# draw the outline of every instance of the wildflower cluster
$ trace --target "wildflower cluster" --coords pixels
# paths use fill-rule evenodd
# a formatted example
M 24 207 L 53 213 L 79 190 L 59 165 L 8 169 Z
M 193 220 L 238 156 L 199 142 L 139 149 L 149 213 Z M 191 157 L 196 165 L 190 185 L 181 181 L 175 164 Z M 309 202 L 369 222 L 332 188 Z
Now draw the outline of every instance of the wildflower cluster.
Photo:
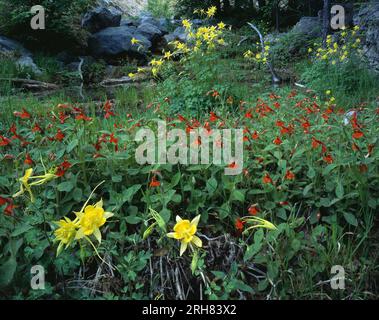
M 87 240 L 94 248 L 94 246 L 89 237 L 93 235 L 100 245 L 102 238 L 100 228 L 106 223 L 107 219 L 113 216 L 113 213 L 107 212 L 103 209 L 103 201 L 101 200 L 93 205 L 87 205 L 90 199 L 97 186 L 93 191 L 79 212 L 74 212 L 76 217 L 73 221 L 66 216 L 55 224 L 60 227 L 55 230 L 55 241 L 60 241 L 57 250 L 57 257 L 65 247 L 65 250 L 76 241 L 83 239 Z
M 361 54 L 360 46 L 361 42 L 358 31 L 359 31 L 359 26 L 355 26 L 352 30 L 345 29 L 340 33 L 338 38 L 333 38 L 333 35 L 328 35 L 326 41 L 326 46 L 324 49 L 320 43 L 315 43 L 313 48 L 309 48 L 308 52 L 312 54 L 315 50 L 315 59 L 321 61 L 325 61 L 329 62 L 333 65 L 340 63 L 346 62 L 351 56 L 351 55 L 356 53 Z
M 246 51 L 244 54 L 244 58 L 245 58 L 257 64 L 265 64 L 269 61 L 268 60 L 270 53 L 270 46 L 268 42 L 264 42 L 264 47 L 262 50 L 261 45 L 258 41 L 256 45 L 255 49 Z
M 192 12 L 195 14 L 198 14 L 203 17 L 212 18 L 214 17 L 217 11 L 217 8 L 214 6 L 212 6 L 207 9 L 208 10 L 202 9 L 196 9 Z
M 165 62 L 171 60 L 175 57 L 185 57 L 192 53 L 203 52 L 215 49 L 219 45 L 225 45 L 225 41 L 223 38 L 223 32 L 227 26 L 222 22 L 221 22 L 216 25 L 206 26 L 202 26 L 198 28 L 195 28 L 190 20 L 184 19 L 182 24 L 186 31 L 187 37 L 187 41 L 186 43 L 176 40 L 168 44 L 173 47 L 173 51 L 163 51 L 160 59 L 153 58 L 150 62 L 152 76 L 156 77 L 160 73 Z M 210 7 L 209 9 L 197 11 L 196 12 L 206 16 L 207 18 L 211 18 L 215 15 L 217 8 L 215 7 Z M 141 73 L 147 71 L 145 69 L 139 68 L 136 73 L 130 73 L 129 78 L 135 78 L 138 73 Z M 134 45 L 139 45 L 139 41 L 133 38 L 131 42 Z

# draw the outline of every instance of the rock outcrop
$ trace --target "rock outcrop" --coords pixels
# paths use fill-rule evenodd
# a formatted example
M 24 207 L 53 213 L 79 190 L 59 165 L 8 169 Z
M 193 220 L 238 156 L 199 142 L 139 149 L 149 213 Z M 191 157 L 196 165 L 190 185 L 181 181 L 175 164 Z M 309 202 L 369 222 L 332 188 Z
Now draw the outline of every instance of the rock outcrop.
M 89 47 L 91 54 L 97 57 L 102 57 L 110 59 L 128 56 L 143 58 L 152 45 L 151 41 L 150 41 L 140 33 L 139 33 L 135 27 L 123 26 L 118 27 L 113 27 L 104 29 L 99 32 L 92 35 L 89 39 Z M 132 39 L 135 38 L 140 42 L 137 44 L 132 44 Z
M 294 26 L 293 31 L 299 33 L 303 34 L 309 37 L 318 37 L 322 35 L 322 23 L 319 17 L 302 17 L 298 23 Z
M 364 49 L 364 53 L 369 63 L 372 68 L 379 72 L 379 3 L 374 1 L 363 5 L 359 11 L 354 15 L 354 24 L 359 25 L 361 29 L 365 34 Z
M 38 75 L 42 73 L 42 72 L 35 63 L 32 56 L 31 52 L 25 48 L 24 48 L 22 44 L 16 41 L 0 35 L 0 55 L 5 55 L 15 59 L 16 64 L 23 68 L 29 68 L 33 73 Z
M 88 41 L 89 49 L 89 55 L 109 61 L 113 61 L 121 57 L 128 57 L 145 59 L 150 54 L 158 54 L 162 52 L 162 49 L 170 49 L 169 43 L 177 40 L 185 43 L 188 39 L 186 31 L 182 26 L 182 20 L 171 20 L 163 18 L 156 18 L 150 13 L 141 9 L 137 16 L 132 16 L 122 5 L 122 1 L 102 0 L 99 6 L 85 14 L 82 25 L 88 29 L 91 34 Z M 191 22 L 196 27 L 204 25 L 204 21 L 200 19 L 196 19 Z M 139 40 L 139 44 L 131 44 L 133 38 Z M 170 33 L 169 30 L 175 30 Z
M 86 28 L 90 33 L 95 33 L 99 31 L 108 27 L 115 27 L 120 26 L 121 19 L 122 13 L 118 8 L 112 7 L 99 6 L 88 12 L 84 16 L 82 22 L 82 27 Z

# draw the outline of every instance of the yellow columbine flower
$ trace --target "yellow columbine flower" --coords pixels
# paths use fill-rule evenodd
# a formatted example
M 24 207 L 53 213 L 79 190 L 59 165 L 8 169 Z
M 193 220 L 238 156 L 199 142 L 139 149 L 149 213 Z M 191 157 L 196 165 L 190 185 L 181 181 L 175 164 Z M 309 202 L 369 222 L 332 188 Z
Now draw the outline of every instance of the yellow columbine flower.
M 80 239 L 93 234 L 95 236 L 99 243 L 101 243 L 101 236 L 100 227 L 104 225 L 107 219 L 113 216 L 113 213 L 107 212 L 103 209 L 103 201 L 101 200 L 94 205 L 84 206 L 80 212 L 75 212 L 79 220 L 80 227 L 76 234 L 75 239 Z
M 150 64 L 153 66 L 157 66 L 158 67 L 162 65 L 163 64 L 163 60 L 159 59 L 161 60 L 152 59 L 154 60 L 151 60 Z
M 209 18 L 213 17 L 216 13 L 217 9 L 215 6 L 213 6 L 209 8 L 206 13 Z
M 225 23 L 221 22 L 217 25 L 219 29 L 219 30 L 223 30 L 225 27 L 226 26 Z
M 129 73 L 128 76 L 132 79 L 137 75 L 134 73 Z
M 75 239 L 75 238 L 78 226 L 79 228 L 78 220 L 71 221 L 69 218 L 66 217 L 57 222 L 55 222 L 59 227 L 54 233 L 56 238 L 55 240 L 60 242 L 57 249 L 57 257 L 60 253 L 65 245 L 65 249 L 67 249 Z
M 131 40 L 132 45 L 135 45 L 140 43 L 140 40 L 137 39 L 133 37 Z
M 151 71 L 152 71 L 153 76 L 157 76 L 158 72 L 159 72 L 158 68 L 154 67 L 153 67 Z
M 218 41 L 218 44 L 222 45 L 226 44 L 225 43 L 224 39 L 218 39 L 217 43 Z
M 35 200 L 35 198 L 32 192 L 31 188 L 34 186 L 38 186 L 46 183 L 58 177 L 55 173 L 55 168 L 48 172 L 43 175 L 36 176 L 32 176 L 33 172 L 32 168 L 26 170 L 24 175 L 23 177 L 19 179 L 20 183 L 20 191 L 13 195 L 14 199 L 15 198 L 23 194 L 24 194 L 25 190 L 29 193 L 32 204 Z M 28 181 L 32 179 L 37 179 L 36 181 L 29 183 L 31 182 Z
M 14 199 L 15 198 L 23 194 L 24 194 L 25 190 L 29 193 L 31 200 L 31 202 L 35 202 L 33 201 L 35 200 L 29 184 L 29 180 L 33 173 L 33 169 L 31 168 L 29 169 L 27 169 L 23 177 L 19 179 L 20 183 L 20 191 L 13 195 Z
M 182 24 L 185 29 L 188 30 L 192 27 L 192 23 L 188 20 L 186 19 L 182 21 Z
M 167 237 L 176 239 L 181 241 L 180 256 L 184 253 L 189 245 L 193 244 L 198 247 L 202 247 L 202 242 L 200 238 L 195 235 L 197 231 L 197 226 L 200 219 L 200 214 L 191 221 L 181 219 L 178 215 L 176 218 L 176 224 L 174 227 L 174 232 L 168 233 Z
M 251 58 L 253 54 L 251 50 L 246 51 L 243 55 L 244 55 L 244 58 Z
M 243 221 L 249 224 L 253 224 L 253 225 L 245 229 L 244 233 L 246 233 L 250 230 L 258 228 L 262 228 L 272 230 L 277 230 L 276 226 L 270 222 L 264 219 L 257 217 L 249 217 L 251 216 L 242 218 Z
M 168 60 L 174 55 L 170 52 L 172 51 L 168 51 L 164 53 L 164 58 Z

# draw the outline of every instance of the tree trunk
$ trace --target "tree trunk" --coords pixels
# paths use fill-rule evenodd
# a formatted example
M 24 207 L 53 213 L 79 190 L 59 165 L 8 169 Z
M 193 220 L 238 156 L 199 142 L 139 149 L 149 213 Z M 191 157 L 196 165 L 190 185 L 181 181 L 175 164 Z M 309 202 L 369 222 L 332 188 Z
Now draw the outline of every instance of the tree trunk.
M 275 20 L 276 32 L 279 33 L 279 0 L 276 0 L 275 3 Z
M 331 7 L 331 0 L 324 0 L 323 13 L 323 24 L 322 31 L 323 39 L 322 44 L 325 49 L 326 45 L 327 35 L 329 34 L 330 26 L 330 19 L 331 15 L 330 11 Z

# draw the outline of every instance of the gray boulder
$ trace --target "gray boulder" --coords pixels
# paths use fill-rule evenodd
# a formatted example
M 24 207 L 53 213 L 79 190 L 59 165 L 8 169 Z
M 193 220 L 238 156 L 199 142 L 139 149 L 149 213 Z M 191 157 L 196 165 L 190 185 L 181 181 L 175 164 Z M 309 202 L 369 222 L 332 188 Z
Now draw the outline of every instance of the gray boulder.
M 306 35 L 309 37 L 320 37 L 322 34 L 322 23 L 319 17 L 302 17 L 298 23 L 294 26 L 293 31 L 299 33 Z
M 153 17 L 150 15 L 147 15 L 140 17 L 140 24 L 148 24 L 152 25 L 156 27 L 160 30 L 165 33 L 167 33 L 168 29 L 168 20 L 164 18 L 161 18 L 157 19 Z
M 38 75 L 42 74 L 42 72 L 38 67 L 33 60 L 34 59 L 30 56 L 21 56 L 16 62 L 16 64 L 22 68 L 27 68 L 31 70 L 34 74 Z
M 360 29 L 365 32 L 364 47 L 364 52 L 367 59 L 371 67 L 377 71 L 379 71 L 379 2 L 372 2 L 364 5 L 361 8 L 354 16 L 354 23 L 360 26 Z
M 23 47 L 21 43 L 3 36 L 0 36 L 0 55 L 6 55 L 15 58 L 16 64 L 22 68 L 29 68 L 33 73 L 39 75 L 43 73 L 38 67 L 33 60 L 31 52 Z
M 164 36 L 165 41 L 168 45 L 171 42 L 176 41 L 187 42 L 188 40 L 188 35 L 184 27 L 178 27 L 174 30 L 175 31 Z
M 138 27 L 140 23 L 140 20 L 139 19 L 123 18 L 122 17 L 120 24 L 120 26 L 131 26 Z
M 144 22 L 146 23 L 142 23 L 138 26 L 137 31 L 147 38 L 148 40 L 152 42 L 156 42 L 158 40 L 164 35 L 164 31 L 159 28 L 156 26 L 150 23 Z
M 85 14 L 82 21 L 82 27 L 86 28 L 89 32 L 94 33 L 99 31 L 108 27 L 116 27 L 120 26 L 121 19 L 122 13 L 119 9 L 112 7 L 99 6 Z
M 93 56 L 107 58 L 117 58 L 123 56 L 129 56 L 145 58 L 148 50 L 152 47 L 152 43 L 142 34 L 136 28 L 125 26 L 118 27 L 107 28 L 99 32 L 92 35 L 89 39 L 89 48 L 90 52 Z M 140 45 L 132 45 L 131 41 L 133 37 L 140 41 Z
M 32 56 L 31 52 L 24 48 L 21 43 L 3 36 L 0 36 L 0 52 L 4 53 L 17 54 L 21 56 Z

